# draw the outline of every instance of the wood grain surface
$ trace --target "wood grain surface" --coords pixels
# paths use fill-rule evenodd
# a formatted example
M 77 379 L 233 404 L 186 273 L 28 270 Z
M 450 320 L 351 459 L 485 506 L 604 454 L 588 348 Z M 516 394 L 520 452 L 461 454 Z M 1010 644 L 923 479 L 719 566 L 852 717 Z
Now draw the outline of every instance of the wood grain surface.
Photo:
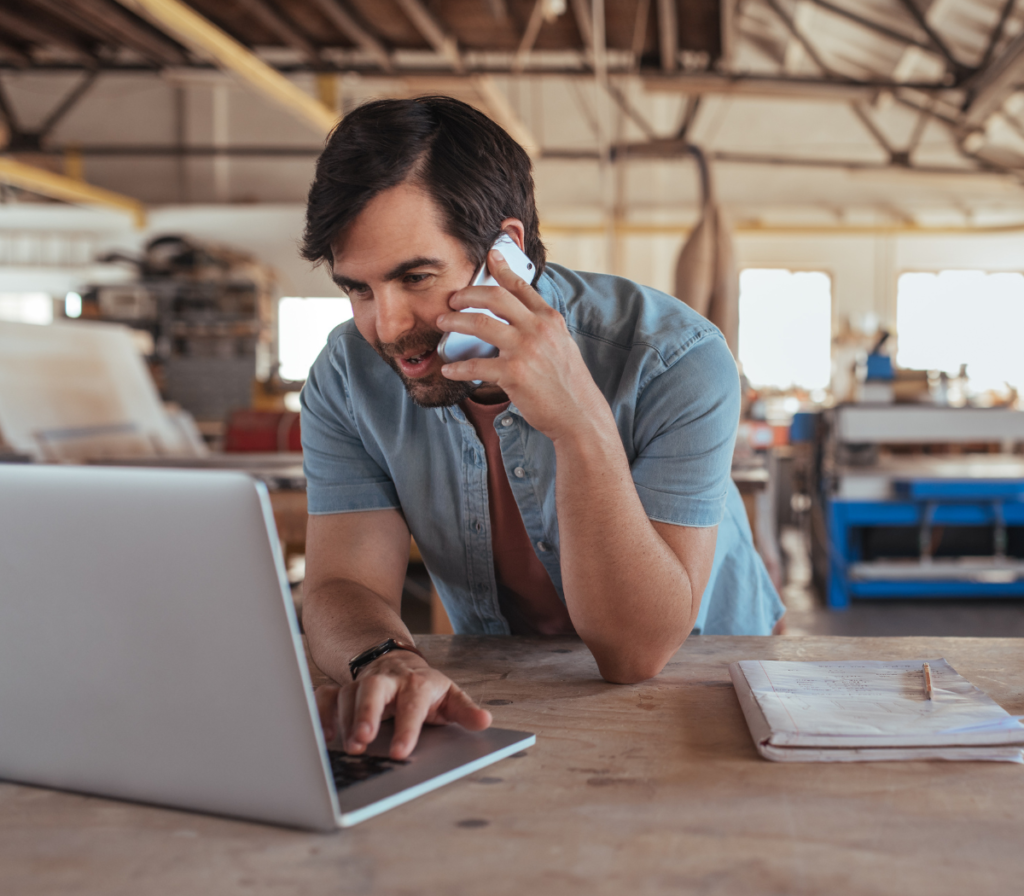
M 495 724 L 537 732 L 536 747 L 349 830 L 328 836 L 0 783 L 0 892 L 15 894 L 364 894 L 868 894 L 1012 894 L 1024 887 L 1024 767 L 999 763 L 774 764 L 759 758 L 753 747 L 726 669 L 737 658 L 786 660 L 944 658 L 1014 714 L 1024 714 L 1024 645 L 1016 639 L 693 637 L 686 643 L 660 677 L 636 686 L 614 686 L 601 681 L 590 653 L 579 640 L 426 636 L 417 639 L 427 656 L 495 714 Z

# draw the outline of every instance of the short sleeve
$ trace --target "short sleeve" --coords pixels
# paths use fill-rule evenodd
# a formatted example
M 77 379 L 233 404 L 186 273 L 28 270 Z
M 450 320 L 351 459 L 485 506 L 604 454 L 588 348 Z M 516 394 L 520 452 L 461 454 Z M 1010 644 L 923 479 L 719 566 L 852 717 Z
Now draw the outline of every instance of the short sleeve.
M 705 527 L 718 525 L 723 517 L 740 408 L 740 390 L 737 366 L 722 336 L 715 330 L 707 330 L 661 373 L 653 377 L 639 395 L 634 421 L 634 460 L 631 467 L 636 490 L 650 519 L 682 526 Z
M 333 336 L 312 367 L 300 396 L 303 461 L 307 484 L 308 511 L 312 514 L 329 514 L 393 508 L 399 507 L 397 492 L 391 478 L 367 450 L 358 432 L 342 372 L 332 364 Z

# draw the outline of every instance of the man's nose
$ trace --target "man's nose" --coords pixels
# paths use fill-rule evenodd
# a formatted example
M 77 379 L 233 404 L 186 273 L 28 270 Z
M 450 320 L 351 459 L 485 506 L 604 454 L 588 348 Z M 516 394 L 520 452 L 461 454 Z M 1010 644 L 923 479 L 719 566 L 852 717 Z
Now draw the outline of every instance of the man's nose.
M 397 290 L 386 288 L 377 292 L 376 301 L 376 327 L 378 339 L 384 343 L 394 343 L 401 337 L 415 329 L 416 319 L 410 302 Z

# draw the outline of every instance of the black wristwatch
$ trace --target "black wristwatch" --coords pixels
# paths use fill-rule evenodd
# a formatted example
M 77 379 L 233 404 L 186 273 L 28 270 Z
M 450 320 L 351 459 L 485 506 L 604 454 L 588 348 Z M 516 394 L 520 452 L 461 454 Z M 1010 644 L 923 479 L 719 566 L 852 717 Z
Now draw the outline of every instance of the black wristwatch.
M 423 658 L 422 654 L 415 646 L 390 638 L 372 647 L 358 655 L 349 662 L 350 675 L 355 679 L 359 670 L 364 666 L 384 655 L 396 649 L 410 651 Z

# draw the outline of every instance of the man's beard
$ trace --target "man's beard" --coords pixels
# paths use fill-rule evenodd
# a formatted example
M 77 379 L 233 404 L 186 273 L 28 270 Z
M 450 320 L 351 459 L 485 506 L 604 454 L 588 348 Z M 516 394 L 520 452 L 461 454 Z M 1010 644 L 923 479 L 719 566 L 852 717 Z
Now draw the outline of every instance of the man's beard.
M 393 343 L 383 343 L 376 339 L 373 346 L 383 360 L 393 369 L 402 381 L 408 394 L 415 403 L 423 408 L 448 407 L 458 404 L 471 395 L 478 386 L 471 381 L 458 381 L 446 379 L 440 372 L 423 378 L 411 379 L 404 374 L 395 358 L 412 356 L 435 350 L 444 334 L 441 330 L 421 330 L 406 335 Z

